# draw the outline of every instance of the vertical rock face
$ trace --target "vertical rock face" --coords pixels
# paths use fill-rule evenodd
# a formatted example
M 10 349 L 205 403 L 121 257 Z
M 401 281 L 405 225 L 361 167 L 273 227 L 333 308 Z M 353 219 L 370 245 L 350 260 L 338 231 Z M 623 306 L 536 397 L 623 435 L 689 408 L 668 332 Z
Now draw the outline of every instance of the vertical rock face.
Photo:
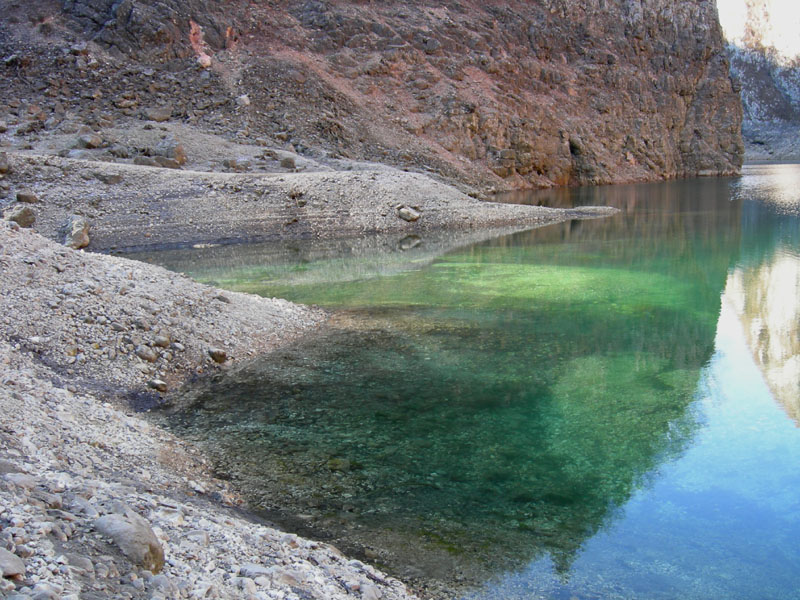
M 751 159 L 800 160 L 800 145 L 797 140 L 800 129 L 800 14 L 795 0 L 718 0 L 719 14 L 727 41 L 732 73 L 740 82 L 744 114 L 743 131 L 747 145 L 747 154 Z
M 732 85 L 715 5 L 707 0 L 557 0 L 476 2 L 389 2 L 315 1 L 283 3 L 153 0 L 65 0 L 62 11 L 88 37 L 113 50 L 148 60 L 166 60 L 196 56 L 215 69 L 235 69 L 232 94 L 247 94 L 251 104 L 237 109 L 248 114 L 248 126 L 263 135 L 282 136 L 297 147 L 321 147 L 342 155 L 431 168 L 452 177 L 504 188 L 627 181 L 737 172 L 742 156 L 740 100 Z

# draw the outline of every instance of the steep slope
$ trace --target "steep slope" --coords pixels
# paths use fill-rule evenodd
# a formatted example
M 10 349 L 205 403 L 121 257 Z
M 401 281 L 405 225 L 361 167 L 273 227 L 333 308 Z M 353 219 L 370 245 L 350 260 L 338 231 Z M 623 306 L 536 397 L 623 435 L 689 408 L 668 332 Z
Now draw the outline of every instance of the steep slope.
M 333 155 L 379 160 L 413 168 L 426 167 L 453 179 L 502 188 L 613 182 L 736 172 L 741 163 L 741 105 L 729 78 L 727 59 L 714 5 L 706 0 L 635 2 L 629 0 L 444 2 L 361 2 L 336 0 L 289 3 L 204 0 L 66 0 L 62 3 L 40 3 L 35 21 L 51 35 L 67 29 L 93 41 L 118 58 L 129 57 L 176 72 L 208 67 L 207 80 L 218 76 L 229 97 L 220 104 L 215 93 L 194 94 L 195 86 L 183 86 L 171 98 L 175 116 L 219 122 L 219 110 L 233 111 L 240 120 L 240 133 L 280 140 L 304 152 L 322 149 Z
M 800 145 L 797 140 L 800 129 L 800 35 L 800 11 L 793 0 L 718 0 L 720 18 L 728 44 L 732 73 L 740 82 L 744 113 L 743 132 L 747 145 L 746 152 L 749 159 L 800 160 Z

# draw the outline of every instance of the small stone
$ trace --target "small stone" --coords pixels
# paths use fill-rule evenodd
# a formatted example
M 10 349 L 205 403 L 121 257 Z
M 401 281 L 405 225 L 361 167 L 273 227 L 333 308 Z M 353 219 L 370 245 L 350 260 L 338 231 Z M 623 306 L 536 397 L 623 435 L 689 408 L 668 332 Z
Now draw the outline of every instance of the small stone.
M 163 107 L 156 107 L 146 108 L 144 111 L 144 116 L 149 120 L 157 122 L 163 122 L 168 120 L 172 117 L 173 109 L 170 105 Z
M 227 353 L 223 350 L 218 348 L 208 348 L 208 354 L 214 362 L 219 363 L 225 363 L 228 359 Z
M 88 246 L 90 242 L 88 233 L 90 228 L 89 221 L 84 217 L 76 215 L 72 215 L 67 225 L 64 243 L 67 246 L 74 249 L 79 249 Z
M 179 166 L 184 165 L 187 161 L 187 156 L 185 148 L 181 143 L 170 137 L 168 137 L 160 142 L 154 149 L 154 154 L 157 154 L 156 161 L 160 157 L 171 159 Z
M 160 379 L 154 379 L 148 382 L 148 386 L 160 392 L 167 392 L 167 383 Z
M 102 139 L 99 135 L 95 134 L 82 134 L 77 140 L 75 146 L 76 148 L 95 149 L 101 147 L 103 143 Z
M 412 222 L 416 221 L 421 217 L 421 213 L 414 209 L 409 207 L 403 206 L 398 211 L 398 216 L 402 219 L 408 222 Z
M 250 106 L 251 102 L 248 95 L 246 94 L 242 94 L 244 95 L 241 95 L 236 98 L 236 102 L 239 107 L 245 107 Z
M 0 153 L 0 175 L 5 175 L 11 171 L 11 166 L 6 153 Z
M 135 350 L 135 354 L 140 358 L 148 362 L 154 362 L 158 359 L 158 355 L 153 349 L 148 346 L 144 345 L 138 345 Z
M 362 584 L 361 591 L 361 596 L 362 600 L 379 600 L 382 598 L 382 594 L 378 588 L 374 585 L 370 583 Z
M 132 160 L 135 165 L 156 167 L 159 166 L 155 159 L 145 156 L 137 156 Z
M 186 533 L 185 538 L 196 543 L 202 546 L 208 546 L 210 542 L 209 536 L 207 532 L 203 530 L 193 530 Z
M 180 164 L 176 160 L 169 158 L 161 156 L 155 156 L 154 160 L 158 166 L 165 168 L 176 169 L 180 169 Z
M 162 335 L 157 335 L 154 340 L 154 345 L 158 347 L 164 348 L 168 348 L 171 342 L 169 337 Z
M 32 204 L 37 203 L 39 199 L 35 193 L 28 189 L 24 189 L 18 191 L 16 195 L 17 202 L 28 203 Z
M 118 174 L 112 174 L 97 172 L 99 173 L 95 173 L 95 177 L 102 182 L 108 185 L 112 185 L 117 184 L 122 182 L 123 180 L 122 176 Z
M 0 134 L 5 133 L 8 131 L 8 126 L 6 121 L 2 120 L 0 120 Z
M 292 169 L 296 169 L 296 162 L 294 158 L 290 156 L 281 159 L 280 164 L 281 168 Z
M 351 464 L 348 459 L 336 458 L 332 458 L 327 461 L 327 467 L 332 471 L 346 472 L 351 470 Z
M 271 573 L 270 569 L 261 565 L 249 563 L 240 566 L 239 576 L 254 579 L 260 576 L 269 576 Z
M 19 557 L 5 549 L 0 548 L 0 571 L 2 571 L 3 577 L 8 578 L 18 576 L 24 576 L 25 572 L 25 566 L 23 561 Z
M 88 558 L 78 554 L 70 553 L 65 555 L 65 557 L 68 563 L 69 564 L 82 570 L 88 573 L 94 573 L 94 566 L 91 560 Z

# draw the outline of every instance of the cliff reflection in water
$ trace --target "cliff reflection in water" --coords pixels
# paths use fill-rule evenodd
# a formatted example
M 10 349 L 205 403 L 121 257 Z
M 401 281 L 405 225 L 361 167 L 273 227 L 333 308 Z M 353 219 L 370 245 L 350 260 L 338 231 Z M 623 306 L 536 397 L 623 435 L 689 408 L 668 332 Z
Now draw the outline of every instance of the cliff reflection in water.
M 751 200 L 743 219 L 744 235 L 747 240 L 740 264 L 731 272 L 726 290 L 744 330 L 748 345 L 773 395 L 794 421 L 800 425 L 800 301 L 800 254 L 800 170 L 786 166 L 764 165 L 749 168 L 748 176 L 737 191 Z
M 711 356 L 722 289 L 740 246 L 741 203 L 731 200 L 730 183 L 724 179 L 599 189 L 589 203 L 614 204 L 626 209 L 614 218 L 545 228 L 495 239 L 442 255 L 421 269 L 344 282 L 271 283 L 258 290 L 263 294 L 345 310 L 347 325 L 295 345 L 214 383 L 185 399 L 189 407 L 169 417 L 176 430 L 205 444 L 220 470 L 234 478 L 247 492 L 250 502 L 278 522 L 330 540 L 350 551 L 366 550 L 393 573 L 452 586 L 479 581 L 548 553 L 563 573 L 585 541 L 606 525 L 661 462 L 681 453 L 697 426 L 688 407 L 693 398 L 701 369 Z M 225 272 L 205 271 L 211 279 L 232 282 Z M 254 282 L 241 280 L 231 287 L 253 290 Z

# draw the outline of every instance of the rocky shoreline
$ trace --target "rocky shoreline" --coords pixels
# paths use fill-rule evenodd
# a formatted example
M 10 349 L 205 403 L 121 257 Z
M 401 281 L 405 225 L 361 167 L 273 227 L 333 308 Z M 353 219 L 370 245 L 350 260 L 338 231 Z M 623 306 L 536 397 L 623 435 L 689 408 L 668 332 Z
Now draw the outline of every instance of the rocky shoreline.
M 349 560 L 333 547 L 278 531 L 236 511 L 243 501 L 225 482 L 215 479 L 201 452 L 135 414 L 131 406 L 145 408 L 162 404 L 167 395 L 197 377 L 209 377 L 322 328 L 329 317 L 324 311 L 287 302 L 219 290 L 158 267 L 118 257 L 75 250 L 8 220 L 0 228 L 0 296 L 3 306 L 0 346 L 0 540 L 1 598 L 108 598 L 413 598 L 413 594 L 401 583 L 356 560 Z M 467 197 L 451 189 L 455 217 L 476 216 L 476 225 L 491 222 L 491 215 L 517 212 L 528 225 L 610 212 L 602 209 L 581 213 L 458 201 Z M 42 233 L 59 240 L 64 231 L 48 213 L 60 210 L 59 202 L 36 203 Z M 132 227 L 126 233 L 133 246 L 149 245 L 149 229 L 140 225 L 137 238 Z M 13 172 L 24 172 L 20 158 L 13 158 Z M 336 184 L 353 190 L 348 174 Z M 177 234 L 172 241 L 194 242 Z M 385 185 L 399 195 L 404 189 Z

